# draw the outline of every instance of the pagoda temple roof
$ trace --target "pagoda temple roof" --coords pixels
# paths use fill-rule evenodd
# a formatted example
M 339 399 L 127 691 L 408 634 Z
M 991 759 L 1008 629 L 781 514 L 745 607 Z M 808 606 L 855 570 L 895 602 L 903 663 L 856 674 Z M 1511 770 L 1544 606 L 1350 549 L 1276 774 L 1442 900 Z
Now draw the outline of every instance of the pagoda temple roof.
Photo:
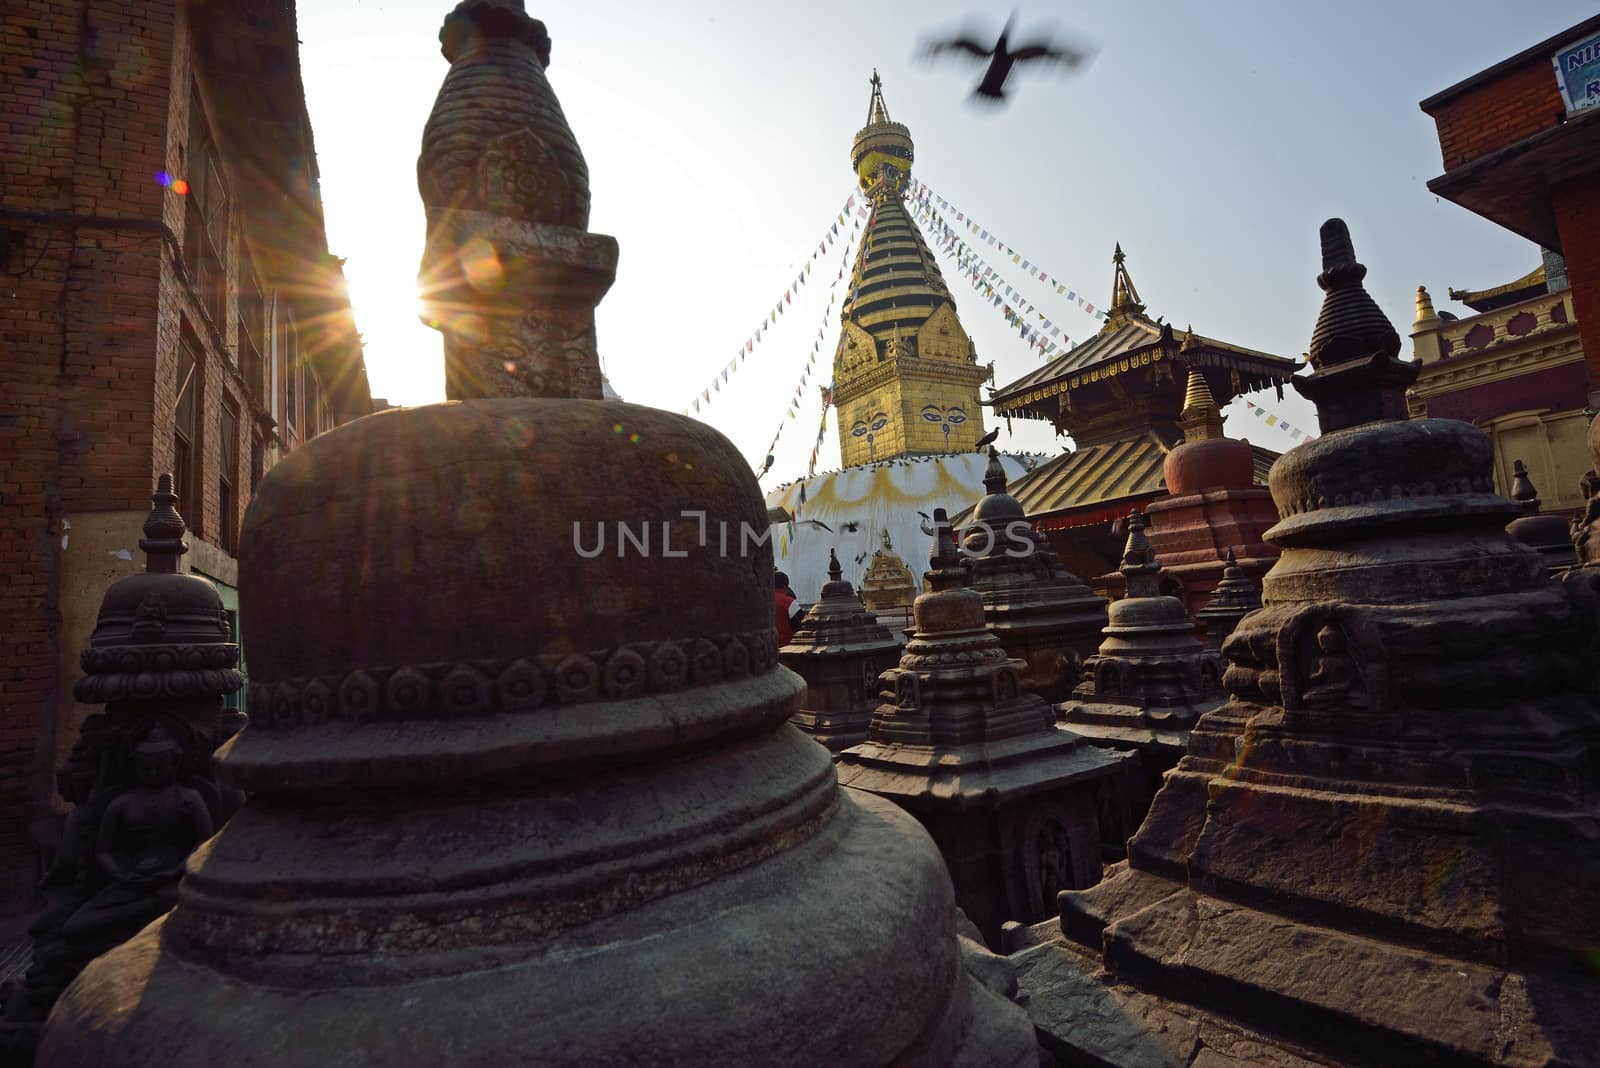
M 1448 294 L 1451 299 L 1464 304 L 1480 314 L 1485 313 L 1532 296 L 1544 293 L 1548 290 L 1546 267 L 1542 264 L 1522 277 L 1501 285 L 1481 290 L 1449 289 Z
M 1007 414 L 1030 415 L 1021 409 L 1034 401 L 1079 387 L 1102 372 L 1113 375 L 1128 368 L 1123 366 L 1128 357 L 1149 354 L 1156 359 L 1176 355 L 1179 346 L 1170 326 L 1151 320 L 1140 312 L 1109 320 L 1097 335 L 1070 349 L 1042 367 L 996 391 L 988 403 L 997 410 Z M 1206 363 L 1218 362 L 1229 370 L 1239 370 L 1247 392 L 1291 379 L 1297 365 L 1291 360 L 1195 333 L 1194 346 Z

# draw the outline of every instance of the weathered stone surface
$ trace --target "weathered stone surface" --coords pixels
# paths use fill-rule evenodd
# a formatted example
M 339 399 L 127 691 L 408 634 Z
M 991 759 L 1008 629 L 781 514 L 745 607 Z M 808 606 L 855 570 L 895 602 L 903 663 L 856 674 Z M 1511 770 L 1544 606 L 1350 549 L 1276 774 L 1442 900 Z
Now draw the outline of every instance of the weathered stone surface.
M 1080 670 L 1082 661 L 1093 652 L 1106 621 L 1106 601 L 1063 567 L 1043 536 L 1032 529 L 1019 502 L 1006 493 L 1006 479 L 997 451 L 992 445 L 984 485 L 989 493 L 976 504 L 963 543 L 970 569 L 970 586 L 982 596 L 986 623 L 1008 655 L 1027 664 L 1022 680 L 1023 688 L 1052 702 L 1065 698 Z
M 1595 588 L 1577 573 L 1552 584 L 1542 561 L 1503 530 L 1520 507 L 1492 494 L 1489 441 L 1469 424 L 1395 416 L 1410 369 L 1394 360 L 1398 342 L 1364 292 L 1343 223 L 1324 226 L 1326 304 L 1310 354 L 1325 436 L 1284 456 L 1269 479 L 1283 519 L 1267 536 L 1285 551 L 1264 582 L 1263 607 L 1245 618 L 1227 642 L 1229 705 L 1205 716 L 1131 846 L 1129 864 L 1093 891 L 1062 894 L 1062 935 L 1085 947 L 1099 935 L 1107 978 L 1174 1011 L 1216 1014 L 1273 1048 L 1307 1048 L 1335 1063 L 1589 1064 L 1600 1045 L 1600 985 L 1594 977 L 1592 899 L 1600 880 L 1600 813 L 1593 755 L 1600 719 L 1594 696 Z
M 148 554 L 144 572 L 120 579 L 106 591 L 73 693 L 81 702 L 108 706 L 87 718 L 56 782 L 63 799 L 75 806 L 66 821 L 61 848 L 39 889 L 44 905 L 29 927 L 32 959 L 22 983 L 7 997 L 0 1026 L 0 1063 L 29 1064 L 42 1027 L 58 997 L 94 957 L 122 943 L 173 906 L 185 858 L 238 810 L 243 795 L 218 783 L 212 767 L 213 750 L 241 726 L 244 716 L 223 710 L 222 697 L 240 688 L 239 657 L 216 586 L 198 575 L 177 573 L 179 557 L 189 550 L 170 475 L 161 475 L 139 547 Z
M 1136 821 L 1160 786 L 1163 774 L 1184 755 L 1189 732 L 1201 715 L 1227 699 L 1221 688 L 1223 665 L 1219 654 L 1201 644 L 1194 624 L 1179 598 L 1159 594 L 1160 565 L 1146 534 L 1145 516 L 1136 512 L 1128 518 L 1129 533 L 1120 571 L 1127 595 L 1111 604 L 1104 640 L 1085 664 L 1081 681 L 1068 700 L 1056 707 L 1062 725 L 1100 745 L 1137 752 L 1143 765 L 1142 787 L 1134 803 Z M 1131 825 L 1114 836 L 1119 847 Z
M 1034 921 L 1052 912 L 1059 889 L 1090 885 L 1100 877 L 1098 809 L 1107 797 L 1114 804 L 1122 794 L 1126 760 L 1053 726 L 1050 706 L 1020 686 L 1025 664 L 1008 656 L 985 625 L 981 596 L 964 586 L 965 571 L 942 508 L 934 513 L 938 536 L 926 592 L 916 600 L 917 629 L 897 668 L 884 673 L 885 699 L 872 718 L 868 740 L 838 754 L 840 782 L 895 800 L 923 822 L 942 851 L 955 883 L 957 901 L 992 945 L 996 945 L 1005 920 Z
M 870 719 L 877 702 L 878 676 L 898 660 L 901 644 L 878 622 L 844 579 L 838 557 L 830 550 L 829 582 L 823 585 L 820 599 L 812 606 L 790 644 L 778 650 L 781 661 L 806 681 L 806 693 L 792 722 L 834 753 L 866 740 Z
M 804 683 L 777 662 L 766 507 L 743 456 L 711 428 L 653 409 L 587 398 L 591 346 L 572 349 L 536 390 L 521 368 L 489 373 L 455 321 L 445 331 L 470 399 L 359 419 L 296 450 L 261 482 L 245 521 L 239 557 L 243 629 L 252 635 L 252 705 L 266 712 L 217 756 L 222 776 L 253 794 L 250 806 L 192 856 L 173 911 L 88 969 L 58 1004 L 39 1054 L 44 1066 L 655 1064 L 1036 1064 L 1038 1048 L 1023 1012 L 1003 997 L 1005 965 L 960 946 L 951 882 L 928 835 L 890 803 L 841 792 L 827 752 L 790 726 Z M 468 98 L 450 124 L 481 110 L 532 123 L 558 108 L 501 97 L 549 92 L 530 64 L 548 59 L 519 0 L 467 0 L 445 26 L 454 84 Z M 489 200 L 480 210 L 525 227 L 528 246 L 572 250 L 553 227 L 582 219 Z M 562 312 L 590 316 L 597 293 L 551 293 L 525 285 L 530 330 Z M 463 308 L 492 319 L 507 307 L 498 293 Z M 544 189 L 524 158 L 499 176 Z
M 1261 606 L 1261 586 L 1237 563 L 1233 548 L 1226 550 L 1224 572 L 1206 606 L 1195 613 L 1196 621 L 1205 628 L 1206 642 L 1211 649 L 1220 651 L 1223 644 L 1244 617 Z

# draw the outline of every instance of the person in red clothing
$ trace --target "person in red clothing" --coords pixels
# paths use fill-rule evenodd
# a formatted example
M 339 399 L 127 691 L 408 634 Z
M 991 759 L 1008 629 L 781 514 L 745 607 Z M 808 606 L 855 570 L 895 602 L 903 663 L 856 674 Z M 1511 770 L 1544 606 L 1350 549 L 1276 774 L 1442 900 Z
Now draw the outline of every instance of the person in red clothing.
M 780 646 L 788 644 L 792 639 L 795 626 L 803 619 L 804 613 L 795 606 L 796 598 L 789 586 L 788 575 L 778 570 L 775 574 L 775 622 Z

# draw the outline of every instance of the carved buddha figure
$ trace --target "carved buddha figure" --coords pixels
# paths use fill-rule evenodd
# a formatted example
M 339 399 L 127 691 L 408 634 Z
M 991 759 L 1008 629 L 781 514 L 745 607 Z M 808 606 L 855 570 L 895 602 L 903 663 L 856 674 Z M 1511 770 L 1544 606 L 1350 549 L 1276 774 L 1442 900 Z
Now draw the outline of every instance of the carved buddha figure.
M 136 785 L 117 795 L 105 809 L 97 833 L 95 860 L 111 883 L 75 912 L 62 928 L 67 935 L 75 937 L 129 924 L 137 925 L 171 907 L 187 854 L 213 833 L 213 823 L 205 800 L 199 792 L 177 782 L 184 757 L 183 746 L 159 723 L 131 753 Z

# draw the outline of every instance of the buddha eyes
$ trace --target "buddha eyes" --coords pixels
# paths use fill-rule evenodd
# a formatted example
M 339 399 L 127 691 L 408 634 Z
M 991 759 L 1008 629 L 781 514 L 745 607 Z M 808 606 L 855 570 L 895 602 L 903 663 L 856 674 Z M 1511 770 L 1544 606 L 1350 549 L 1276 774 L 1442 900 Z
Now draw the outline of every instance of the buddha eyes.
M 946 416 L 946 421 L 952 424 L 958 424 L 963 423 L 968 419 L 962 410 L 958 409 L 951 409 Z
M 857 421 L 852 427 L 851 432 L 852 436 L 859 437 L 865 435 L 868 431 L 867 424 L 863 421 Z
M 952 424 L 961 424 L 968 420 L 962 408 L 952 408 L 946 413 L 942 413 L 936 408 L 930 407 L 924 409 L 921 413 L 922 418 L 931 423 L 946 422 Z
M 886 426 L 887 422 L 886 416 L 880 413 L 879 415 L 875 416 L 871 426 L 872 431 L 877 431 L 882 429 Z
M 921 414 L 923 419 L 931 423 L 938 423 L 943 421 L 943 416 L 937 410 L 931 409 L 924 409 Z
M 880 431 L 886 426 L 888 421 L 885 413 L 880 412 L 873 415 L 871 420 L 870 427 L 866 420 L 857 420 L 853 425 L 851 431 L 852 436 L 860 437 L 870 432 Z

